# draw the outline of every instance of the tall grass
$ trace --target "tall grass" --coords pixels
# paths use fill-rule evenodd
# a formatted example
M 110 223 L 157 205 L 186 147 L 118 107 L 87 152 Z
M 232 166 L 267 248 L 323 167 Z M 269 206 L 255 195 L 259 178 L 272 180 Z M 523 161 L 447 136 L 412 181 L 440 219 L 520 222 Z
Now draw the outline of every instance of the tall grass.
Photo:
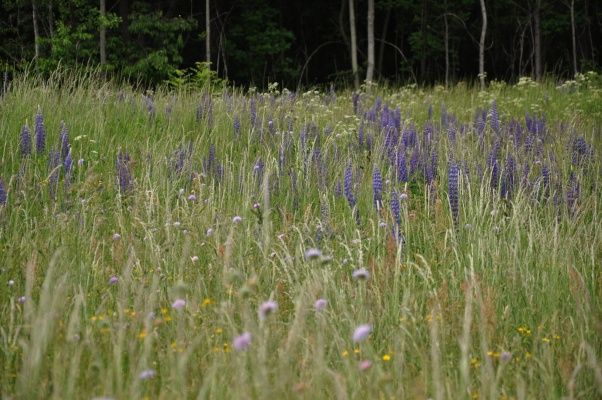
M 451 89 L 383 88 L 360 94 L 360 114 L 354 114 L 351 93 L 285 93 L 246 94 L 232 89 L 219 94 L 210 90 L 145 93 L 103 82 L 97 76 L 60 74 L 45 82 L 30 76 L 15 80 L 0 102 L 0 173 L 9 197 L 0 210 L 0 393 L 3 398 L 436 398 L 568 398 L 593 399 L 602 396 L 601 191 L 601 117 L 593 105 L 602 103 L 599 87 L 558 88 L 551 84 L 494 85 L 483 93 L 460 85 Z M 390 159 L 381 122 L 384 105 L 400 111 L 402 131 L 414 124 L 421 144 L 424 126 L 432 126 L 438 163 L 430 186 L 419 173 L 402 183 Z M 493 187 L 487 156 L 497 140 L 488 116 L 482 140 L 473 122 L 476 109 L 488 110 L 495 99 L 503 127 L 499 159 L 501 167 L 509 154 L 529 170 L 522 185 L 523 170 L 518 168 L 514 192 L 506 199 Z M 514 147 L 505 130 L 513 118 L 524 127 L 524 112 L 545 116 L 545 138 L 538 152 Z M 38 105 L 43 113 L 48 140 L 46 153 L 20 156 L 19 133 L 25 123 L 32 127 Z M 70 178 L 62 167 L 48 168 L 48 149 L 58 149 L 61 120 L 68 129 L 74 167 Z M 447 162 L 459 161 L 459 223 L 454 224 L 448 201 Z M 353 210 L 342 193 L 346 166 L 353 166 L 353 191 L 358 202 Z M 377 166 L 383 174 L 383 203 L 378 210 L 373 201 L 372 172 Z M 571 142 L 581 135 L 591 149 L 585 161 L 573 164 Z M 131 187 L 120 188 L 116 159 L 127 153 Z M 401 222 L 398 229 L 389 204 L 395 193 L 408 195 L 401 202 Z M 351 339 L 355 327 L 371 323 L 372 335 L 358 344 Z M 269 299 L 276 301 L 279 310 L 261 320 L 258 305 Z M 578 179 L 580 191 L 573 206 L 567 200 L 571 173 Z M 235 351 L 232 341 L 243 332 L 252 334 L 247 349 Z M 440 119 L 444 112 L 457 120 L 454 141 Z M 359 127 L 374 140 L 371 148 L 357 144 Z M 547 190 L 542 184 L 542 165 L 551 167 L 552 184 Z M 353 280 L 352 271 L 365 267 L 371 275 L 368 280 Z M 320 248 L 322 256 L 312 261 L 304 256 L 308 248 Z M 319 297 L 327 300 L 326 309 L 317 312 L 312 306 Z M 375 123 L 365 116 L 381 100 Z M 50 192 L 55 171 L 59 176 L 54 199 Z M 254 106 L 258 112 L 254 126 L 249 112 Z M 182 309 L 172 307 L 177 299 L 186 300 Z

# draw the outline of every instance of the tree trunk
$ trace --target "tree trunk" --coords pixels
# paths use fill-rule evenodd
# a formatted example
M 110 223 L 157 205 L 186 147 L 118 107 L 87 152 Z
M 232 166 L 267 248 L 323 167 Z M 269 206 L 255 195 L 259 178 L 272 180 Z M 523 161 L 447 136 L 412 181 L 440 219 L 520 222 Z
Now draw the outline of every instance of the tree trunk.
M 421 23 L 420 28 L 421 36 L 420 55 L 420 72 L 421 78 L 424 82 L 426 79 L 426 40 L 427 26 L 426 22 L 427 16 L 427 0 L 422 0 L 421 7 Z
M 36 62 L 37 63 L 40 56 L 40 42 L 38 25 L 37 18 L 37 7 L 35 1 L 32 1 L 32 16 L 34 35 L 34 48 L 35 56 L 34 58 Z
M 450 67 L 449 52 L 449 31 L 447 9 L 447 5 L 446 7 L 444 17 L 444 29 L 445 63 L 445 87 L 448 88 L 449 86 L 449 71 Z
M 535 66 L 535 80 L 540 81 L 542 77 L 542 70 L 541 47 L 541 39 L 540 16 L 541 0 L 535 0 L 535 7 L 533 11 L 534 33 L 534 43 Z
M 481 90 L 485 90 L 485 75 L 484 62 L 485 42 L 487 27 L 487 15 L 486 11 L 485 0 L 480 0 L 480 4 L 482 16 L 482 23 L 481 34 L 479 44 L 479 77 Z
M 106 63 L 106 27 L 105 23 L 106 17 L 106 0 L 100 0 L 100 27 L 99 34 L 100 56 L 100 63 L 103 67 Z
M 206 44 L 205 42 L 206 50 L 206 60 L 209 64 L 211 61 L 211 57 L 210 36 L 210 0 L 206 0 L 206 11 L 205 15 L 206 35 Z
M 54 36 L 54 23 L 53 10 L 52 1 L 49 1 L 48 6 L 48 14 L 49 34 L 52 39 Z
M 367 30 L 368 42 L 368 58 L 366 78 L 367 83 L 372 83 L 374 74 L 375 54 L 374 43 L 375 45 L 374 34 L 374 0 L 368 0 Z
M 354 0 L 349 0 L 349 17 L 350 25 L 351 47 L 351 54 L 352 70 L 354 81 L 354 86 L 356 90 L 359 89 L 359 78 L 358 74 L 357 53 L 357 47 L 356 36 L 355 21 L 354 4 Z
M 573 59 L 574 75 L 575 77 L 578 73 L 577 55 L 576 38 L 575 23 L 574 8 L 574 0 L 571 0 L 570 9 L 571 24 L 572 42 L 572 53 Z
M 377 71 L 378 69 L 378 75 L 381 76 L 382 74 L 382 67 L 384 55 L 384 50 L 385 44 L 387 37 L 389 22 L 391 13 L 391 9 L 387 7 L 387 10 L 383 27 L 381 38 L 379 45 L 379 55 Z

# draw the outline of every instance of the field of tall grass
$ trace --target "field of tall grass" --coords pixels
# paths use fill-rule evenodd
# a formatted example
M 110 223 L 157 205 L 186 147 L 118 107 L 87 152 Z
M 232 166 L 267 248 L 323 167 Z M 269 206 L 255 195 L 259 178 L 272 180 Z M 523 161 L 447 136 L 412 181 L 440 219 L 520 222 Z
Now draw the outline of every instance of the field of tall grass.
M 593 73 L 561 85 L 521 80 L 516 86 L 493 82 L 485 92 L 460 84 L 452 88 L 368 88 L 359 93 L 328 91 L 289 92 L 274 85 L 265 93 L 224 89 L 143 92 L 85 75 L 58 75 L 44 82 L 32 76 L 13 79 L 0 99 L 0 398 L 9 399 L 337 398 L 342 399 L 598 399 L 602 397 L 602 85 Z

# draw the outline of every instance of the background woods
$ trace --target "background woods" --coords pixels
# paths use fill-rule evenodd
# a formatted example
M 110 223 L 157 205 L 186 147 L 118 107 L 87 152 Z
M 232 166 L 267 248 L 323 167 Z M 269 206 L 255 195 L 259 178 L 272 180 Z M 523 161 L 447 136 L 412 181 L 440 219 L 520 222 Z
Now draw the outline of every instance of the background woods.
M 601 57 L 597 44 L 602 40 L 602 3 L 590 0 L 484 0 L 437 1 L 431 0 L 318 0 L 296 1 L 270 0 L 159 1 L 115 0 L 0 0 L 0 60 L 3 70 L 23 70 L 33 62 L 38 72 L 49 73 L 59 65 L 93 67 L 99 65 L 113 75 L 156 84 L 199 62 L 210 61 L 212 70 L 220 77 L 239 84 L 264 86 L 272 80 L 291 86 L 298 83 L 309 85 L 331 82 L 354 84 L 354 57 L 357 57 L 357 80 L 400 82 L 447 83 L 466 79 L 475 80 L 479 74 L 481 46 L 485 79 L 517 80 L 521 76 L 531 76 L 534 80 L 549 75 L 565 78 L 583 70 L 600 69 Z M 483 24 L 483 10 L 487 10 L 487 23 Z

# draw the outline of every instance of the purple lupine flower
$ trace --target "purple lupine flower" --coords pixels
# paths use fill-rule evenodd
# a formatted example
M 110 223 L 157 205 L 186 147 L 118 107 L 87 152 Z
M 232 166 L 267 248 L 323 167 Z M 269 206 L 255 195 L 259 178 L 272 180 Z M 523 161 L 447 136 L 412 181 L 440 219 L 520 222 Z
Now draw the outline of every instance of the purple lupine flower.
M 544 165 L 541 172 L 542 176 L 543 194 L 545 197 L 549 196 L 550 188 L 550 171 L 548 166 Z
M 261 320 L 265 320 L 268 316 L 272 314 L 278 310 L 278 305 L 275 301 L 271 300 L 270 300 L 263 302 L 260 306 L 258 310 L 258 315 L 260 319 Z
M 252 340 L 252 336 L 250 332 L 245 332 L 233 339 L 233 348 L 237 351 L 242 351 L 246 349 L 250 346 Z
M 399 197 L 397 191 L 393 190 L 391 196 L 391 211 L 393 215 L 395 224 L 398 226 L 401 224 L 401 217 L 400 206 Z
M 352 167 L 349 163 L 345 170 L 344 179 L 344 193 L 347 200 L 351 208 L 355 207 L 356 203 L 356 200 L 353 194 L 353 186 Z
M 573 214 L 576 208 L 577 202 L 579 198 L 580 192 L 580 187 L 579 182 L 575 174 L 571 171 L 569 178 L 566 196 L 567 206 L 571 214 Z
M 502 181 L 501 190 L 501 196 L 506 199 L 512 196 L 514 188 L 516 173 L 516 164 L 514 158 L 509 154 L 506 160 L 506 163 L 504 169 L 504 173 Z
M 60 157 L 63 161 L 67 155 L 70 151 L 69 136 L 69 132 L 67 127 L 63 121 L 61 122 L 60 143 L 61 144 Z
M 7 193 L 4 182 L 0 177 L 0 206 L 6 206 L 7 202 Z
M 590 151 L 589 147 L 583 137 L 578 137 L 573 140 L 572 145 L 572 164 L 576 166 L 582 164 L 584 160 L 586 160 L 589 155 Z
M 419 171 L 420 165 L 420 153 L 418 147 L 419 146 L 415 146 L 410 159 L 409 168 L 409 176 L 415 179 L 416 178 L 415 174 Z
M 235 137 L 239 137 L 240 136 L 241 128 L 241 124 L 240 119 L 238 115 L 235 115 L 233 121 L 233 129 Z
M 397 178 L 399 182 L 408 182 L 408 174 L 404 152 L 401 148 L 397 154 Z
M 70 175 L 72 171 L 73 167 L 73 162 L 71 154 L 71 152 L 69 152 L 65 158 L 63 165 L 65 170 L 66 175 Z
M 121 194 L 126 194 L 132 191 L 133 185 L 131 173 L 130 168 L 130 157 L 128 153 L 124 153 L 119 151 L 116 162 L 117 177 L 118 185 Z
M 22 128 L 20 138 L 20 149 L 21 155 L 22 157 L 26 157 L 30 155 L 31 153 L 31 136 L 29 128 L 26 124 Z
M 450 207 L 454 224 L 454 225 L 458 226 L 459 214 L 459 190 L 458 183 L 459 173 L 459 169 L 456 163 L 452 161 L 449 166 L 448 173 L 448 192 Z
M 250 118 L 251 126 L 253 129 L 256 125 L 257 119 L 257 108 L 255 96 L 250 99 Z
M 362 324 L 357 327 L 354 331 L 353 336 L 352 335 L 353 342 L 358 343 L 363 341 L 368 338 L 368 337 L 372 331 L 372 325 L 368 324 Z
M 378 210 L 380 210 L 382 206 L 382 177 L 379 169 L 375 166 L 373 173 L 372 181 L 373 191 L 373 197 L 374 203 Z
M 334 194 L 337 198 L 341 196 L 343 192 L 342 185 L 340 180 L 337 180 L 336 184 L 335 185 Z
M 38 111 L 35 117 L 35 130 L 36 152 L 39 153 L 43 153 L 45 150 L 45 141 L 46 135 L 42 112 L 38 109 Z
M 490 123 L 492 128 L 494 132 L 499 134 L 500 132 L 500 125 L 499 116 L 497 108 L 497 104 L 495 100 L 492 103 L 490 111 Z

